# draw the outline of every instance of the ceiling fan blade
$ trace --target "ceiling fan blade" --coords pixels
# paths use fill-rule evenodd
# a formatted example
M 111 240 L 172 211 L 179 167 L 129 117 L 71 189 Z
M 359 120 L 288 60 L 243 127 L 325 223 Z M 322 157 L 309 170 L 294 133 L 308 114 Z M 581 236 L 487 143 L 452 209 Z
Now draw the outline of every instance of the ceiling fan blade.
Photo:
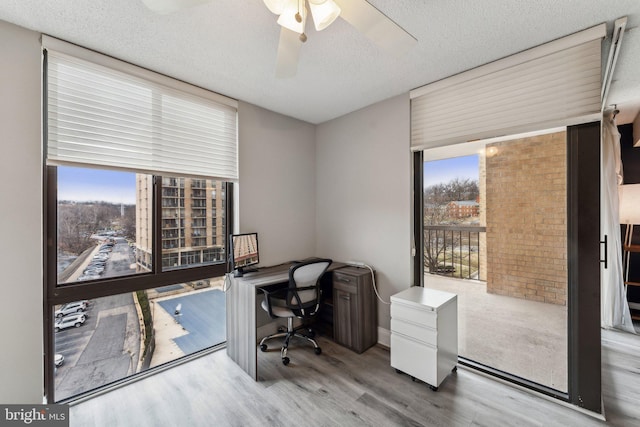
M 375 43 L 381 48 L 396 57 L 400 57 L 417 44 L 417 40 L 410 34 L 379 10 L 365 0 L 336 0 L 342 10 L 340 16 L 342 18 L 361 32 Z
M 169 14 L 177 11 L 183 9 L 211 1 L 212 0 L 142 0 L 143 3 L 151 10 L 157 13 L 162 14 Z
M 277 57 L 276 72 L 276 77 L 281 78 L 286 78 L 295 76 L 297 72 L 297 68 L 300 50 L 302 43 L 300 40 L 300 34 L 282 27 L 280 34 Z

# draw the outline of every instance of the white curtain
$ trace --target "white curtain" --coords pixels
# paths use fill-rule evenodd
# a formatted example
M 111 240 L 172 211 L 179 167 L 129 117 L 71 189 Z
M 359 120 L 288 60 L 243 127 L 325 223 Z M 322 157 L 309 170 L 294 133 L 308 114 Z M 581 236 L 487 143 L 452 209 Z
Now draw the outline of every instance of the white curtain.
M 619 215 L 619 207 L 618 186 L 622 184 L 622 171 L 620 151 L 620 138 L 615 121 L 615 116 L 612 110 L 605 112 L 603 121 L 602 156 L 602 220 L 602 233 L 608 237 L 608 251 L 606 255 L 608 259 L 608 268 L 602 267 L 601 294 L 601 326 L 605 328 L 616 328 L 630 332 L 635 333 L 626 297 L 624 283 Z

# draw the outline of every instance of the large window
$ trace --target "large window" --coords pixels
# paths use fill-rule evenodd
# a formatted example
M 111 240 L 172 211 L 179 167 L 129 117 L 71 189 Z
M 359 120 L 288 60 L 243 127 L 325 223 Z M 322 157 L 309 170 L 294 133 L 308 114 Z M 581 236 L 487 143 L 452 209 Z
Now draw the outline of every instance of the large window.
M 231 227 L 232 184 L 237 178 L 237 133 L 235 101 L 190 86 L 44 36 L 46 191 L 45 229 L 47 234 L 46 255 L 46 390 L 48 402 L 62 401 L 121 381 L 152 368 L 214 347 L 226 340 L 223 276 L 227 269 L 226 238 Z

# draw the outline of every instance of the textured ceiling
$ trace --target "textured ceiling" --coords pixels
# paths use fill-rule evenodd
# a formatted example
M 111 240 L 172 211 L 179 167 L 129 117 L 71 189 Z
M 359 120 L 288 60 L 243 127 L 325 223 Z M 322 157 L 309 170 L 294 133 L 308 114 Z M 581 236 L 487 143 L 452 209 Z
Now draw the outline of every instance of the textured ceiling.
M 290 79 L 275 79 L 275 62 L 280 26 L 261 0 L 216 0 L 168 15 L 158 15 L 149 10 L 138 0 L 0 0 L 0 19 L 63 39 L 249 103 L 312 123 L 320 123 L 423 85 L 601 23 L 606 22 L 610 34 L 614 19 L 627 15 L 628 22 L 608 101 L 621 107 L 624 115 L 640 102 L 640 0 L 413 0 L 369 0 L 415 37 L 419 43 L 405 56 L 398 59 L 387 55 L 341 18 L 321 33 L 308 28 L 308 42 L 302 46 L 297 76 Z

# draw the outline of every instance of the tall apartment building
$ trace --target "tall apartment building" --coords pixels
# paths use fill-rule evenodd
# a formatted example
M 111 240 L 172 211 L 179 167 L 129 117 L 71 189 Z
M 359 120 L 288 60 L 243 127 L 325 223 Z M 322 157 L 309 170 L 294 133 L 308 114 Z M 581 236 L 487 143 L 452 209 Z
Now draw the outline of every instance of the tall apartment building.
M 225 257 L 224 203 L 225 199 L 223 183 L 208 179 L 162 177 L 161 213 L 162 269 L 224 261 Z M 136 174 L 136 193 L 137 201 L 136 230 L 137 234 L 136 257 L 139 270 L 151 270 L 152 230 L 153 177 L 150 175 Z

